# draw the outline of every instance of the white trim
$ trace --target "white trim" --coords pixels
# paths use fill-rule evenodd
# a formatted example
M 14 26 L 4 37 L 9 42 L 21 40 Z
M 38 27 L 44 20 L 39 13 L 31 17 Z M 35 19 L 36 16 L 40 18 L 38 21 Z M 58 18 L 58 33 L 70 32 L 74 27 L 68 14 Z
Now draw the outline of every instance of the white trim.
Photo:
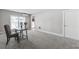
M 79 40 L 78 38 L 71 37 L 65 36 L 65 38 L 71 38 L 69 39 Z
M 65 36 L 65 11 L 62 12 L 63 16 L 62 14 L 63 18 L 63 22 L 62 27 L 64 38 Z
M 75 40 L 79 40 L 78 38 L 67 37 L 63 37 L 65 36 L 63 34 L 59 34 L 55 33 L 42 30 L 35 30 L 37 31 L 49 34 L 54 35 L 66 38 L 74 39 Z
M 37 31 L 38 31 L 50 34 L 55 35 L 62 37 L 64 37 L 64 35 L 63 34 L 59 34 L 55 33 L 42 30 L 38 30 L 40 29 L 36 30 Z

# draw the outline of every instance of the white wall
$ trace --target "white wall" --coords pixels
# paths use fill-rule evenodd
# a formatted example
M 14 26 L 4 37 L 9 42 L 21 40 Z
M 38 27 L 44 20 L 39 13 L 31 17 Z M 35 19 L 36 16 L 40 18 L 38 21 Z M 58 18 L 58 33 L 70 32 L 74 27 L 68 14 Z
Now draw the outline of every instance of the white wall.
M 79 41 L 79 9 L 75 10 L 74 9 L 70 10 L 55 10 L 47 11 L 33 15 L 35 16 L 36 29 L 38 30 L 42 30 L 50 33 L 55 33 L 61 35 L 65 35 L 65 37 L 76 39 L 78 39 Z M 41 28 L 42 29 L 39 29 L 39 25 Z M 65 28 L 64 26 L 65 24 Z M 64 32 L 64 30 L 65 30 L 65 31 Z
M 35 17 L 36 29 L 38 30 L 40 25 L 41 28 L 40 30 L 41 30 L 49 32 L 58 34 L 63 35 L 63 10 L 53 10 L 49 11 L 51 10 L 47 11 L 37 14 L 34 15 Z
M 0 10 L 0 32 L 4 32 L 4 25 L 7 24 L 11 25 L 10 22 L 10 15 L 18 16 L 22 16 L 26 17 L 26 22 L 28 23 L 27 26 L 29 30 L 31 27 L 30 23 L 31 25 L 31 21 L 30 17 L 32 16 L 28 15 L 24 15 L 20 13 L 10 11 L 4 10 Z

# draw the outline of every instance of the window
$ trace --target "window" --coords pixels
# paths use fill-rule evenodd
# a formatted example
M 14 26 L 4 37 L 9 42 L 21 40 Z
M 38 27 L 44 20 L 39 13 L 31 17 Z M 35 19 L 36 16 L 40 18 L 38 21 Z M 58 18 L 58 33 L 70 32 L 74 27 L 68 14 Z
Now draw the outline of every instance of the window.
M 11 29 L 20 29 L 20 25 L 21 21 L 23 24 L 24 25 L 25 20 L 25 17 L 15 16 L 11 16 Z M 24 28 L 24 26 L 23 25 L 23 28 Z

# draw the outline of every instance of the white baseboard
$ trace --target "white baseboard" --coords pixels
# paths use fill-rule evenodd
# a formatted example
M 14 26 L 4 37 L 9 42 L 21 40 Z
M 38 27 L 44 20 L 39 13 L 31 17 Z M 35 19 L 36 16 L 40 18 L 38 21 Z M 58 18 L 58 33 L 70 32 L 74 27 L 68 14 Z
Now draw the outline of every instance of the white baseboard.
M 63 34 L 59 34 L 55 33 L 42 30 L 38 30 L 40 29 L 36 30 L 36 31 L 43 32 L 49 34 L 58 36 L 66 38 L 74 39 L 75 40 L 79 40 L 78 38 L 70 37 L 64 37 L 64 35 Z
M 62 37 L 64 37 L 64 35 L 58 34 L 51 32 L 46 31 L 42 30 L 36 30 L 38 31 L 50 34 Z
M 66 36 L 65 38 L 71 38 L 69 39 L 79 40 L 79 38 L 71 37 Z

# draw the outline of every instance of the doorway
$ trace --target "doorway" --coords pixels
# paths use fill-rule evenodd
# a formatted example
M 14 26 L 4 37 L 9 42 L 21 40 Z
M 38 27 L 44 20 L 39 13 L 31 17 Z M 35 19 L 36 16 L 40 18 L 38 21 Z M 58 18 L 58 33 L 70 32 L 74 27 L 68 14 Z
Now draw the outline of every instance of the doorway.
M 67 37 L 75 39 L 79 39 L 79 10 L 67 10 L 65 11 L 64 12 L 64 23 L 65 21 L 64 26 L 64 31 L 65 37 Z

